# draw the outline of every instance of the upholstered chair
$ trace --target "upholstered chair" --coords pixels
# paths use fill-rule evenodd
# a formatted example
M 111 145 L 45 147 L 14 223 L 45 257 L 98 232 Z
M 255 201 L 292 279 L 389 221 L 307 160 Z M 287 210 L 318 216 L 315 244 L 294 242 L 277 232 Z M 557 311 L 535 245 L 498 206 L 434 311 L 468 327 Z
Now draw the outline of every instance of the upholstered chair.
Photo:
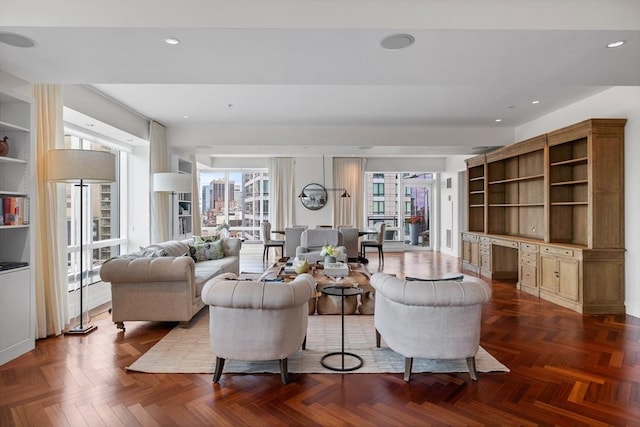
M 300 274 L 290 283 L 276 283 L 245 280 L 239 280 L 233 273 L 226 273 L 207 282 L 202 291 L 202 301 L 210 307 L 210 343 L 216 362 L 213 382 L 219 382 L 226 359 L 248 361 L 279 360 L 282 382 L 286 384 L 289 380 L 287 365 L 288 357 L 304 347 L 308 322 L 308 301 L 312 297 L 316 284 L 310 274 Z
M 384 264 L 384 258 L 383 247 L 384 237 L 386 229 L 386 223 L 382 222 L 375 223 L 376 235 L 376 240 L 363 240 L 361 243 L 361 256 L 364 258 L 366 255 L 366 248 L 370 247 L 377 248 L 378 252 L 379 269 L 381 269 Z
M 359 251 L 358 244 L 359 246 L 359 232 L 358 228 L 353 227 L 349 226 L 341 226 L 339 229 L 343 236 L 343 240 L 348 256 L 348 260 L 357 260 Z
M 263 251 L 263 264 L 268 257 L 268 252 L 269 248 L 280 248 L 280 252 L 281 256 L 284 256 L 284 252 L 285 240 L 277 240 L 271 239 L 271 224 L 267 221 L 261 222 L 261 234 L 263 241 L 264 248 Z
M 338 229 L 316 228 L 314 229 L 308 229 L 302 232 L 300 245 L 296 249 L 296 256 L 305 259 L 312 264 L 325 259 L 321 252 L 323 246 L 331 245 L 340 249 L 341 253 L 337 258 L 337 261 L 347 262 L 347 250 L 343 245 L 343 235 Z
M 285 228 L 285 238 L 284 255 L 291 258 L 295 257 L 296 253 L 296 249 L 300 244 L 300 240 L 302 232 L 307 229 L 307 225 L 299 225 Z
M 414 358 L 443 359 L 465 359 L 472 379 L 477 382 L 475 359 L 479 347 L 482 305 L 490 300 L 492 294 L 491 287 L 484 281 L 466 276 L 460 281 L 450 280 L 428 281 L 406 281 L 398 277 L 378 272 L 371 277 L 371 285 L 376 289 L 374 322 L 376 330 L 376 343 L 379 348 L 381 337 L 391 349 L 405 357 L 405 367 L 404 380 L 409 382 Z

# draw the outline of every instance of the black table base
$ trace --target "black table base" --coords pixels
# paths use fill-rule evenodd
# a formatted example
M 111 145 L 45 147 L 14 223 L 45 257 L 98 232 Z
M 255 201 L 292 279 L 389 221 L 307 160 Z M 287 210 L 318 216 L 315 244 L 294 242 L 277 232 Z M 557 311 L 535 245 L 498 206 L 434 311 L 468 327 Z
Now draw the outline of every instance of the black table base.
M 337 352 L 333 352 L 326 354 L 321 358 L 321 362 L 322 366 L 326 368 L 334 371 L 345 372 L 356 370 L 363 366 L 363 359 L 359 356 L 353 353 L 347 352 L 339 351 Z M 341 356 L 342 365 L 337 367 L 329 365 L 324 359 L 328 358 L 332 356 Z M 350 367 L 345 367 L 345 355 L 356 359 L 358 363 L 354 366 Z

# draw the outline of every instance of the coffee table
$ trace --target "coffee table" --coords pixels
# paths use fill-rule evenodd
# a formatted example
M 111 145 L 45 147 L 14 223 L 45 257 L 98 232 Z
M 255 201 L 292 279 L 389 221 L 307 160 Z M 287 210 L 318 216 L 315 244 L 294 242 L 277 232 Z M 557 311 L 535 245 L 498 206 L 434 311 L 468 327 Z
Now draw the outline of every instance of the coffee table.
M 309 302 L 309 314 L 341 314 L 342 301 L 345 305 L 344 314 L 373 314 L 375 301 L 374 298 L 374 289 L 370 283 L 370 274 L 364 265 L 360 263 L 348 263 L 349 267 L 349 275 L 343 278 L 335 278 L 324 275 L 322 264 L 314 264 L 310 265 L 309 273 L 313 275 L 316 285 L 317 292 Z M 358 296 L 346 296 L 343 301 L 341 297 L 323 294 L 322 291 L 325 287 L 335 285 L 355 287 L 362 289 L 362 293 Z M 273 278 L 280 277 L 285 281 L 293 280 L 297 275 L 284 273 L 284 267 L 286 260 L 282 259 L 269 267 L 262 276 L 262 278 Z M 360 304 L 358 304 L 358 298 L 360 298 Z

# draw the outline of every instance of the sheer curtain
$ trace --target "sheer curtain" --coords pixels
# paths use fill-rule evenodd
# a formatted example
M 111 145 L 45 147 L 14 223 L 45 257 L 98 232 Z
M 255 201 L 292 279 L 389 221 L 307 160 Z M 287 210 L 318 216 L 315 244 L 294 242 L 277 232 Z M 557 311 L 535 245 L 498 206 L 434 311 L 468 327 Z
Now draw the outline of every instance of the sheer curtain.
M 295 193 L 294 176 L 295 160 L 292 158 L 269 158 L 268 170 L 270 186 L 270 198 L 269 203 L 270 221 L 272 224 L 272 229 L 281 230 L 295 223 L 294 213 L 295 201 Z
M 334 223 L 336 226 L 343 225 L 351 225 L 362 230 L 364 223 L 364 174 L 366 159 L 358 158 L 333 158 L 333 181 L 335 188 L 345 188 L 351 196 L 350 198 L 340 198 L 342 193 L 338 191 L 334 192 Z
M 35 276 L 36 338 L 44 338 L 50 335 L 60 335 L 64 329 L 67 309 L 66 246 L 66 193 L 64 184 L 48 181 L 48 166 L 45 159 L 48 151 L 57 148 L 63 148 L 64 135 L 62 87 L 58 85 L 44 84 L 34 84 L 33 89 L 35 104 L 36 138 L 35 161 L 35 171 L 36 201 L 32 208 L 35 213 L 32 231 L 35 235 L 35 259 L 33 269 Z
M 153 186 L 153 174 L 161 172 L 170 172 L 167 150 L 166 139 L 166 130 L 164 126 L 151 120 L 150 127 L 150 202 L 150 207 L 151 243 L 156 243 L 169 240 L 171 234 L 170 230 L 173 224 L 170 224 L 169 207 L 170 209 L 170 194 L 165 192 L 155 192 Z
M 193 225 L 192 234 L 198 236 L 202 236 L 202 225 L 200 213 L 201 208 L 200 208 L 199 185 L 199 174 L 196 157 L 195 155 L 191 155 L 190 160 L 192 163 L 192 204 L 191 208 L 192 212 L 192 217 Z

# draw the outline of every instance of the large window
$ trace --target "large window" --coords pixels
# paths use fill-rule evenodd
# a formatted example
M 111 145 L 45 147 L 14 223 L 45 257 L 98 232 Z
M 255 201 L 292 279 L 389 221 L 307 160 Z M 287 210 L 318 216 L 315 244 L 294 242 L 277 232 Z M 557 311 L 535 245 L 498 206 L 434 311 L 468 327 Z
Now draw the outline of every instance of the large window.
M 120 254 L 120 245 L 125 242 L 120 235 L 120 182 L 101 184 L 88 184 L 82 190 L 78 184 L 66 184 L 67 261 L 69 290 L 73 290 L 80 286 L 80 208 L 83 213 L 83 273 L 85 277 L 85 284 L 99 281 L 99 269 L 101 264 L 109 258 Z M 121 157 L 125 154 L 101 144 L 69 134 L 65 136 L 65 148 L 94 150 L 112 152 L 116 157 L 116 164 L 119 171 Z M 83 205 L 80 207 L 80 191 L 83 191 Z
M 385 210 L 385 202 L 383 201 L 373 201 L 372 213 L 375 214 L 384 214 Z
M 263 221 L 268 220 L 269 214 L 269 179 L 266 171 L 258 170 L 245 172 L 229 171 L 212 172 L 202 171 L 199 176 L 201 193 L 200 195 L 202 224 L 203 234 L 208 234 L 224 224 L 228 224 L 231 235 L 245 238 L 245 242 L 260 241 L 260 227 Z
M 385 187 L 384 183 L 380 183 L 374 182 L 373 185 L 373 196 L 384 196 L 385 192 Z

